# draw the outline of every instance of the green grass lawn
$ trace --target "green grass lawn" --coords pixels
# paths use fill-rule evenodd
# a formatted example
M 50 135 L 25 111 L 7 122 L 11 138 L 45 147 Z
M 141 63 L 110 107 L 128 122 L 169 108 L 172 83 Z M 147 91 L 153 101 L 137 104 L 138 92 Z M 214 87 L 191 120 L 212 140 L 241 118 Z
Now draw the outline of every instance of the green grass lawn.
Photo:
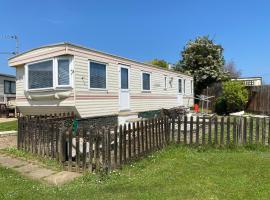
M 0 131 L 8 131 L 17 130 L 17 120 L 13 120 L 15 121 L 4 122 L 0 123 Z
M 212 149 L 177 147 L 173 146 L 152 155 L 147 158 L 127 166 L 123 170 L 114 172 L 107 176 L 90 175 L 86 175 L 71 183 L 60 187 L 49 186 L 23 178 L 13 171 L 4 168 L 0 168 L 0 199 L 246 199 L 270 199 L 270 150 L 264 148 L 255 150 L 250 150 L 241 148 L 228 150 L 222 149 Z

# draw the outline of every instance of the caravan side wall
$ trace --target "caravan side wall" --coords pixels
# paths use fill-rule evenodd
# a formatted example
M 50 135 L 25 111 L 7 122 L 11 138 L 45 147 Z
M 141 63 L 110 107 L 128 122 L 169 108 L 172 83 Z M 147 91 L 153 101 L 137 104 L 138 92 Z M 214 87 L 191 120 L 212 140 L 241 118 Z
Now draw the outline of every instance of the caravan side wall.
M 105 115 L 117 115 L 119 112 L 119 91 L 120 87 L 119 68 L 120 65 L 125 65 L 130 68 L 129 75 L 130 85 L 129 89 L 130 95 L 130 112 L 139 112 L 164 108 L 170 108 L 178 106 L 180 105 L 177 101 L 178 89 L 178 79 L 181 78 L 186 80 L 186 87 L 185 89 L 186 93 L 181 95 L 183 99 L 183 105 L 189 106 L 193 106 L 193 93 L 191 93 L 191 80 L 193 81 L 192 77 L 175 73 L 169 71 L 138 64 L 139 63 L 119 59 L 105 55 L 101 55 L 97 53 L 74 49 L 70 49 L 71 53 L 74 54 L 75 82 L 75 93 L 76 98 L 75 102 L 76 108 L 81 117 L 89 117 Z M 107 67 L 107 90 L 97 90 L 89 89 L 89 62 L 90 60 L 98 62 L 105 63 Z M 141 78 L 142 71 L 146 72 L 151 74 L 151 92 L 142 92 L 142 76 Z M 167 89 L 165 89 L 165 84 L 164 77 L 167 76 Z

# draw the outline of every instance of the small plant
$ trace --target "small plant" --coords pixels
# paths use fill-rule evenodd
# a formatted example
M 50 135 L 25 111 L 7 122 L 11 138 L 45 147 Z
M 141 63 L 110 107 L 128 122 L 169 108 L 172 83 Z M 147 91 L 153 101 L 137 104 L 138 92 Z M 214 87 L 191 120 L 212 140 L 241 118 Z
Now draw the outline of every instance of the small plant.
M 229 82 L 224 82 L 222 85 L 222 96 L 221 96 L 216 100 L 215 105 L 215 112 L 218 114 L 226 114 L 239 111 L 244 110 L 245 106 L 248 101 L 248 92 L 242 82 L 236 81 L 227 81 Z

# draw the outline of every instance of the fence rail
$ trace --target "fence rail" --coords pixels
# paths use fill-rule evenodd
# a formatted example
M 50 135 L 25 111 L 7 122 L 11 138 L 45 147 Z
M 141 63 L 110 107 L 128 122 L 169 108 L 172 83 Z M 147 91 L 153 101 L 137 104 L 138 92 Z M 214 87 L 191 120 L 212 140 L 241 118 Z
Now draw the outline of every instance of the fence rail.
M 250 118 L 228 117 L 215 117 L 211 118 L 203 117 L 194 117 L 180 116 L 173 118 L 164 117 L 156 118 L 130 123 L 112 128 L 109 127 L 79 126 L 75 129 L 71 124 L 72 116 L 67 116 L 44 118 L 19 118 L 18 148 L 27 151 L 57 160 L 65 166 L 68 171 L 106 171 L 121 167 L 122 165 L 163 148 L 172 143 L 188 145 L 214 145 L 218 146 L 255 144 L 270 145 L 270 123 L 269 118 Z

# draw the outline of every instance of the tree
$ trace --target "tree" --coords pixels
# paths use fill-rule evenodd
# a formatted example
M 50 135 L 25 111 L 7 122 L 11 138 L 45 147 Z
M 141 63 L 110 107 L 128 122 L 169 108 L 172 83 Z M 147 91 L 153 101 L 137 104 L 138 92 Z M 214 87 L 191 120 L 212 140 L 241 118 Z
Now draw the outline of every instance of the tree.
M 243 110 L 244 110 L 245 106 L 248 101 L 248 91 L 245 87 L 243 83 L 239 81 L 227 81 L 222 84 L 222 95 L 218 98 L 217 99 L 215 103 L 215 111 L 219 114 L 227 114 L 233 112 L 237 112 Z
M 149 62 L 151 64 L 159 67 L 166 68 L 167 70 L 168 66 L 168 63 L 164 60 L 157 59 L 153 59 L 153 60 Z
M 224 59 L 222 46 L 215 44 L 213 40 L 210 40 L 208 36 L 204 36 L 202 37 L 197 37 L 194 41 L 190 40 L 186 45 L 181 53 L 183 59 L 179 61 L 175 69 L 184 72 L 188 74 L 193 75 L 194 79 L 194 84 L 195 94 L 201 94 L 202 90 L 214 83 L 219 81 L 226 80 L 228 76 L 223 67 L 225 62 Z
M 234 62 L 232 61 L 228 61 L 230 62 L 226 63 L 224 67 L 225 71 L 227 71 L 230 78 L 239 78 L 241 75 L 241 71 L 237 69 Z

